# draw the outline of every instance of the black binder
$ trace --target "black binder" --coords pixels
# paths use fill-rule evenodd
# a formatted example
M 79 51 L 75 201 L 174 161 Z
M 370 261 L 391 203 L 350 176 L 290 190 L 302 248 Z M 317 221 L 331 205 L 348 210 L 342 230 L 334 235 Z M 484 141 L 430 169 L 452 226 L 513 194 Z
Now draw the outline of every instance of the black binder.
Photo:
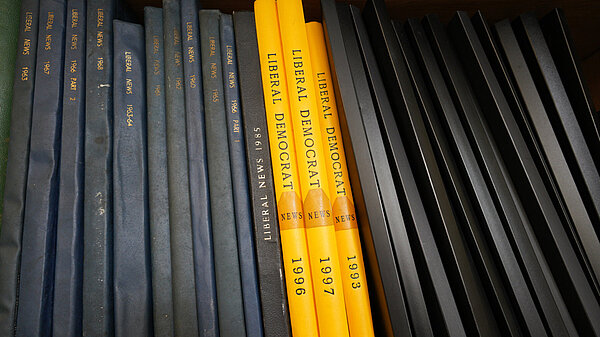
M 600 161 L 600 159 L 595 158 L 585 139 L 583 130 L 576 117 L 576 113 L 569 99 L 539 24 L 534 14 L 523 14 L 513 23 L 513 27 L 526 61 L 528 65 L 554 131 L 559 139 L 560 145 L 575 179 L 578 190 L 584 201 L 587 210 L 594 223 L 600 224 L 600 165 L 595 161 Z M 595 226 L 596 235 L 600 238 L 600 226 Z
M 525 139 L 527 135 L 520 130 L 530 128 L 525 118 L 520 120 L 515 116 L 524 114 L 520 102 L 517 107 L 519 111 L 509 107 L 508 99 L 509 95 L 514 95 L 515 91 L 504 92 L 500 88 L 512 88 L 509 78 L 501 76 L 506 73 L 503 63 L 490 34 L 478 34 L 488 38 L 480 38 L 481 46 L 474 46 L 480 59 L 487 55 L 489 63 L 481 62 L 481 71 L 487 75 L 489 86 L 485 89 L 490 91 L 491 96 L 495 97 L 497 104 L 489 103 L 485 116 L 490 125 L 496 125 L 491 130 L 502 154 L 512 165 L 508 165 L 508 170 L 516 184 L 518 193 L 530 217 L 536 224 L 532 227 L 550 269 L 562 296 L 571 312 L 585 313 L 589 310 L 587 314 L 570 315 L 574 321 L 575 325 L 582 335 L 590 334 L 590 321 L 584 316 L 600 316 L 599 307 L 581 264 L 567 232 L 562 219 L 554 205 L 549 190 L 544 183 L 542 176 L 534 159 L 538 151 L 530 151 Z M 479 13 L 479 28 L 489 32 L 483 17 Z M 470 32 L 471 37 L 475 34 L 474 27 L 465 26 Z M 510 29 L 509 21 L 503 21 L 504 29 Z M 489 96 L 480 95 L 480 101 Z M 493 73 L 497 74 L 495 82 Z M 513 100 L 519 102 L 515 96 Z M 499 84 L 505 82 L 504 86 Z
M 600 166 L 600 115 L 596 111 L 587 86 L 586 81 L 583 76 L 579 62 L 579 58 L 576 52 L 571 36 L 564 11 L 557 7 L 540 20 L 540 25 L 551 54 L 570 101 L 575 111 L 577 111 L 576 115 L 585 137 L 597 167 Z
M 598 273 L 598 239 L 593 233 L 592 222 L 585 211 L 583 202 L 576 190 L 574 179 L 568 168 L 566 160 L 560 149 L 556 135 L 552 132 L 551 123 L 547 116 L 541 99 L 537 91 L 532 77 L 529 71 L 525 71 L 525 60 L 509 22 L 505 20 L 498 23 L 494 27 L 498 37 L 498 43 L 507 62 L 507 67 L 510 71 L 516 87 L 523 101 L 527 116 L 531 122 L 532 129 L 537 133 L 541 150 L 546 154 L 549 168 L 553 171 L 557 187 L 563 196 L 564 205 L 571 218 L 585 254 L 583 262 L 590 262 L 582 265 L 590 267 L 587 279 L 593 289 L 592 293 L 596 293 L 597 286 L 594 275 L 589 272 Z M 582 305 L 590 309 L 598 305 L 597 296 L 574 297 L 572 292 L 570 297 L 567 301 L 575 301 L 578 297 Z M 578 323 L 579 327 L 596 329 L 597 321 L 591 320 L 587 323 Z M 580 319 L 584 320 L 586 315 L 585 311 L 577 315 L 576 322 Z
M 521 334 L 519 324 L 511 306 L 507 291 L 505 287 L 493 255 L 492 247 L 487 243 L 482 223 L 478 218 L 475 206 L 467 188 L 468 178 L 461 177 L 460 167 L 462 163 L 461 157 L 454 155 L 451 144 L 451 135 L 445 131 L 437 112 L 443 112 L 446 107 L 439 105 L 438 92 L 439 88 L 446 88 L 436 63 L 426 61 L 433 59 L 432 51 L 422 26 L 417 19 L 409 19 L 404 28 L 416 55 L 405 59 L 412 75 L 413 83 L 416 91 L 420 92 L 421 106 L 439 163 L 444 166 L 442 169 L 445 181 L 450 186 L 449 191 L 457 216 L 461 224 L 462 232 L 469 245 L 471 256 L 479 271 L 479 276 L 483 284 L 495 316 L 500 335 L 509 336 L 517 336 Z M 434 84 L 435 78 L 439 79 Z
M 354 189 L 357 212 L 367 260 L 370 289 L 376 293 L 372 308 L 376 311 L 373 317 L 380 317 L 380 322 L 374 325 L 382 330 L 375 332 L 398 336 L 412 336 L 410 319 L 405 303 L 405 296 L 396 260 L 396 249 L 402 250 L 399 256 L 401 266 L 406 262 L 416 277 L 416 272 L 409 245 L 402 247 L 393 247 L 391 231 L 402 231 L 402 227 L 391 227 L 392 223 L 402 225 L 401 215 L 395 189 L 372 104 L 368 107 L 364 101 L 359 102 L 355 88 L 352 73 L 343 40 L 342 32 L 334 0 L 321 0 L 328 52 L 334 68 L 333 82 L 338 104 L 341 131 L 344 140 L 351 183 Z M 379 185 L 377 179 L 385 179 L 385 184 Z
M 512 204 L 512 197 L 507 190 L 506 184 L 496 161 L 495 155 L 488 150 L 488 166 L 480 165 L 481 154 L 476 143 L 472 148 L 470 141 L 473 137 L 470 133 L 474 130 L 481 135 L 480 140 L 487 142 L 487 134 L 478 126 L 463 125 L 461 121 L 464 109 L 476 109 L 476 101 L 461 68 L 459 61 L 439 19 L 435 16 L 429 15 L 424 19 L 423 24 L 435 56 L 431 55 L 424 61 L 438 70 L 430 73 L 429 84 L 435 88 L 437 104 L 440 109 L 440 116 L 446 129 L 451 137 L 455 153 L 464 162 L 461 166 L 465 180 L 469 181 L 468 187 L 476 205 L 478 213 L 495 256 L 502 276 L 508 284 L 509 293 L 523 329 L 536 336 L 545 336 L 546 332 L 542 321 L 524 275 L 520 269 L 518 257 L 512 249 L 509 237 L 504 229 L 506 218 L 500 203 L 496 204 L 498 196 L 493 186 L 488 186 L 488 168 L 494 170 L 496 184 L 502 185 L 503 199 Z

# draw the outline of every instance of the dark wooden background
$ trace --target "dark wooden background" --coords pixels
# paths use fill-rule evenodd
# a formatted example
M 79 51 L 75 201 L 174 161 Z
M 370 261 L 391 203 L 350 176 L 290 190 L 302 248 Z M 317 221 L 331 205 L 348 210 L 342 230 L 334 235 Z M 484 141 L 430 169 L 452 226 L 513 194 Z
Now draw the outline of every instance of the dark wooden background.
M 560 7 L 564 9 L 580 60 L 595 103 L 596 109 L 600 108 L 600 0 L 385 0 L 392 17 L 396 19 L 403 19 L 411 17 L 421 17 L 427 14 L 436 13 L 445 21 L 449 20 L 456 10 L 463 10 L 472 14 L 477 10 L 481 10 L 486 18 L 491 22 L 507 18 L 512 18 L 521 13 L 533 11 L 540 17 L 553 8 Z M 215 8 L 230 13 L 234 10 L 252 10 L 253 0 L 199 0 L 204 8 Z M 320 20 L 320 0 L 303 0 L 306 20 Z M 162 0 L 125 0 L 138 15 L 142 14 L 143 7 L 147 5 L 160 7 Z M 366 0 L 342 0 L 362 8 Z

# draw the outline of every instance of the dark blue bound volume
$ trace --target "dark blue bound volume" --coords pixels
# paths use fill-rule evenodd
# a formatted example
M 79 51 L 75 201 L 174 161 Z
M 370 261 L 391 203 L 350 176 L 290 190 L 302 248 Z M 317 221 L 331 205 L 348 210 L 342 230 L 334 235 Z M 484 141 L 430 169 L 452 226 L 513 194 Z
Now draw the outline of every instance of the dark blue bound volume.
M 277 214 L 266 117 L 263 94 L 254 13 L 250 12 L 235 12 L 233 15 L 236 40 L 237 58 L 245 63 L 239 65 L 239 83 L 242 123 L 244 131 L 250 188 L 250 195 L 253 207 L 253 219 L 258 273 L 261 301 L 264 336 L 271 337 L 291 337 L 290 323 L 285 284 Z
M 112 168 L 112 148 L 113 102 L 112 98 L 113 70 L 113 36 L 112 23 L 115 7 L 115 0 L 95 0 L 89 2 L 87 8 L 86 85 L 85 153 L 84 196 L 84 254 L 83 281 L 83 336 L 112 336 L 114 332 L 114 314 L 112 264 L 113 255 Z
M 222 14 L 217 10 L 201 10 L 199 14 L 201 52 L 204 90 L 207 152 L 214 249 L 219 322 L 219 328 L 221 336 L 245 336 L 244 313 L 239 264 L 230 161 L 227 134 L 227 120 L 224 102 L 219 22 Z
M 212 234 L 208 182 L 208 172 L 206 152 L 203 91 L 199 42 L 198 19 L 198 12 L 196 0 L 181 0 L 182 43 L 184 55 L 185 92 L 189 170 L 193 241 L 194 245 L 194 261 L 199 331 L 202 336 L 219 336 L 218 322 Z
M 259 294 L 255 249 L 253 233 L 246 158 L 246 153 L 240 98 L 236 51 L 232 16 L 228 14 L 222 14 L 220 24 L 222 65 L 224 82 L 224 93 L 228 132 L 230 162 L 232 176 L 235 217 L 237 231 L 239 259 L 241 275 L 243 300 L 246 329 L 247 334 L 251 336 L 263 336 L 262 315 Z
M 146 108 L 145 47 L 144 30 L 141 25 L 114 20 L 113 25 L 114 37 L 114 88 L 113 92 L 114 102 L 113 116 L 114 126 L 113 149 L 114 233 L 114 282 L 115 336 L 151 336 L 153 331 L 152 316 L 152 302 L 149 229 L 146 124 Z
M 174 335 L 173 316 L 173 304 L 169 215 L 167 173 L 167 155 L 165 97 L 164 48 L 162 8 L 144 7 L 144 15 L 146 40 L 147 120 L 148 162 L 149 202 L 149 218 L 151 239 L 152 281 L 153 297 L 154 335 L 167 337 Z
M 69 0 L 67 6 L 66 32 L 63 95 L 62 129 L 69 131 L 62 133 L 61 141 L 59 197 L 58 203 L 54 298 L 60 300 L 54 301 L 53 316 L 53 336 L 82 336 L 82 319 L 81 314 L 82 304 L 83 256 L 83 198 L 84 162 L 85 92 L 85 38 L 86 0 Z
M 15 332 L 16 314 L 18 299 L 18 283 L 20 270 L 22 230 L 29 162 L 30 135 L 36 64 L 39 7 L 39 0 L 22 0 L 21 7 L 18 46 L 18 53 L 16 59 L 11 120 L 6 180 L 11 183 L 5 185 L 4 202 L 4 210 L 0 232 L 0 298 L 0 336 L 13 336 Z
M 170 217 L 174 316 L 174 327 L 176 335 L 187 336 L 199 336 L 198 324 L 193 248 L 189 177 L 188 172 L 188 153 L 186 133 L 186 120 L 181 35 L 180 4 L 178 0 L 163 0 L 163 13 L 165 49 L 166 97 L 167 155 L 169 194 L 169 213 Z
M 52 334 L 52 316 L 57 212 L 59 183 L 59 168 L 63 82 L 65 18 L 66 4 L 64 0 L 44 1 L 40 4 L 40 27 L 38 39 L 38 49 L 32 118 L 29 167 L 23 228 L 21 270 L 20 277 L 16 336 L 48 336 Z

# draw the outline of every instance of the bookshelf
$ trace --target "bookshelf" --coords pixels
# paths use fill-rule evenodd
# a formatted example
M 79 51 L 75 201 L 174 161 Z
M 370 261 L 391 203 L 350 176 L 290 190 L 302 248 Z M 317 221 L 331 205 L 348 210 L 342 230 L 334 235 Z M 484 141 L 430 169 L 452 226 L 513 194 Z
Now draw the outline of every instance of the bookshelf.
M 562 8 L 567 18 L 577 53 L 596 108 L 600 110 L 600 34 L 595 33 L 600 31 L 600 20 L 596 19 L 600 11 L 600 1 L 596 0 L 385 0 L 388 9 L 392 18 L 402 20 L 414 17 L 422 17 L 433 12 L 441 17 L 442 22 L 448 22 L 453 16 L 457 10 L 466 11 L 470 16 L 480 9 L 489 22 L 493 22 L 507 18 L 515 18 L 522 13 L 534 12 L 536 16 L 541 17 L 556 7 Z M 216 8 L 228 14 L 235 10 L 253 10 L 253 0 L 199 0 L 205 9 Z M 387 319 L 388 315 L 380 310 L 377 292 L 381 293 L 381 289 L 371 292 L 372 307 L 374 320 L 380 329 L 388 329 L 390 323 Z M 306 20 L 321 20 L 320 0 L 303 0 Z M 148 5 L 160 7 L 163 0 L 124 0 L 130 5 L 132 10 L 141 18 L 143 7 Z M 362 9 L 366 0 L 336 0 L 352 4 Z
M 414 17 L 421 17 L 430 13 L 436 13 L 445 21 L 451 18 L 455 10 L 464 10 L 471 14 L 480 9 L 489 21 L 495 21 L 509 17 L 514 17 L 521 13 L 531 11 L 541 15 L 556 7 L 561 7 L 565 11 L 578 54 L 595 104 L 596 109 L 600 109 L 600 34 L 591 33 L 600 31 L 600 21 L 597 17 L 600 12 L 600 1 L 594 0 L 385 0 L 392 17 L 399 19 Z M 252 10 L 253 0 L 200 0 L 204 8 L 217 8 L 225 12 L 231 12 L 235 10 Z M 307 19 L 321 19 L 320 0 L 303 0 L 305 12 Z M 148 5 L 160 7 L 162 0 L 125 0 L 140 17 L 144 6 Z M 362 8 L 366 0 L 343 0 Z

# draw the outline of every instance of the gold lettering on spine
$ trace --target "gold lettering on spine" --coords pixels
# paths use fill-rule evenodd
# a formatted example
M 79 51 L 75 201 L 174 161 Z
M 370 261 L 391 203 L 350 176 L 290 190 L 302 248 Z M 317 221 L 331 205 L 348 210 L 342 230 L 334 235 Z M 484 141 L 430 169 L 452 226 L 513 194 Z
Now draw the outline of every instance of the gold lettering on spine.
M 48 12 L 48 16 L 46 26 L 46 30 L 51 30 L 53 29 L 54 17 L 55 17 L 54 12 Z
M 160 49 L 160 41 L 158 36 L 154 35 L 153 38 L 153 54 L 156 55 L 159 53 Z M 155 75 L 159 75 L 161 70 L 161 65 L 159 60 L 154 58 L 153 63 L 153 71 Z
M 97 47 L 101 47 L 103 46 L 104 36 L 103 32 L 104 31 L 101 30 L 97 31 Z
M 77 34 L 73 34 L 71 37 L 71 47 L 70 45 L 71 50 L 77 50 L 78 48 L 78 36 Z
M 54 17 L 55 17 L 54 12 L 48 12 L 48 15 L 46 25 L 46 31 L 50 31 L 53 29 Z M 45 45 L 44 50 L 48 51 L 52 49 L 52 34 L 48 33 L 45 38 Z
M 174 55 L 175 63 L 177 67 L 181 66 L 182 58 L 181 52 L 177 51 L 176 51 Z
M 180 44 L 181 43 L 180 32 L 177 28 L 174 28 L 173 33 L 174 38 L 174 43 L 176 46 Z
M 175 28 L 173 30 L 173 41 L 175 46 L 179 45 L 181 42 L 181 34 L 179 29 Z M 182 55 L 180 51 L 176 51 L 173 56 L 174 56 L 175 65 L 179 67 L 182 66 Z M 180 78 L 175 78 L 175 88 L 178 90 L 183 90 L 184 84 L 183 78 L 178 77 Z
M 189 84 L 190 88 L 195 89 L 197 86 L 197 79 L 195 74 L 191 74 L 189 78 Z
M 231 45 L 226 45 L 226 54 L 227 64 L 229 65 L 233 65 L 233 49 Z
M 153 63 L 153 70 L 155 75 L 161 74 L 160 73 L 160 61 L 158 60 L 154 60 Z
M 129 73 L 132 72 L 133 60 L 131 51 L 126 51 L 124 52 L 125 62 L 125 73 Z M 125 92 L 128 96 L 133 94 L 133 80 L 130 78 L 126 78 L 125 81 Z
M 33 17 L 33 13 L 28 11 L 28 12 L 25 13 L 24 32 L 30 32 L 32 31 Z
M 31 40 L 27 38 L 25 38 L 23 44 L 23 49 L 22 54 L 25 55 L 30 55 L 31 44 Z
M 160 43 L 159 36 L 155 35 L 153 37 L 153 54 L 156 55 L 159 53 Z
M 187 41 L 192 41 L 193 37 L 193 27 L 192 22 L 186 22 L 186 31 Z
M 31 32 L 32 30 L 33 16 L 32 12 L 26 12 L 25 14 L 24 31 L 27 32 Z M 30 55 L 31 43 L 31 39 L 27 38 L 25 38 L 23 42 L 23 49 L 22 54 L 25 55 Z M 23 75 L 22 78 L 23 80 Z
M 71 28 L 76 28 L 78 27 L 79 19 L 79 14 L 78 9 L 74 8 L 71 12 Z
M 52 49 L 52 36 L 51 34 L 47 34 L 45 40 L 45 50 L 48 51 Z
M 25 66 L 21 69 L 21 80 L 24 81 L 28 81 L 29 77 L 29 67 Z
M 78 65 L 76 60 L 71 60 L 70 63 L 69 71 L 71 74 L 75 74 L 77 71 Z M 71 76 L 70 79 L 70 90 L 73 91 L 77 91 L 77 77 L 73 76 Z M 74 101 L 75 100 L 74 98 L 70 98 L 70 100 Z
M 104 10 L 100 7 L 97 11 L 97 28 L 98 28 L 96 36 L 97 42 L 97 47 L 101 47 L 103 46 L 104 38 L 104 33 L 102 29 L 104 26 Z
M 234 116 L 233 121 L 233 130 L 232 128 L 233 133 L 240 133 L 240 123 L 238 118 Z M 239 107 L 238 101 L 236 100 L 232 100 L 231 103 L 231 112 L 232 114 L 237 116 Z M 240 140 L 235 138 L 235 142 L 239 142 Z
M 217 67 L 215 62 L 211 62 L 210 65 L 210 75 L 211 79 L 215 79 L 217 76 Z
M 229 72 L 228 77 L 228 82 L 229 88 L 234 89 L 236 86 L 236 81 L 235 74 L 233 72 Z
M 127 104 L 126 109 L 126 114 L 127 120 L 126 118 L 127 125 L 128 127 L 132 127 L 134 124 L 134 119 L 133 121 L 134 115 L 134 109 L 133 105 L 129 104 Z
M 215 37 L 211 37 L 213 36 L 209 37 L 209 56 L 215 56 L 216 52 L 216 42 Z
M 97 28 L 101 28 L 104 27 L 104 11 L 102 8 L 98 8 L 97 13 Z
M 76 28 L 78 27 L 79 21 L 79 13 L 78 9 L 72 9 L 71 14 L 71 28 L 75 29 Z M 72 34 L 71 39 L 71 47 L 70 45 L 71 50 L 77 50 L 78 48 L 78 35 L 76 34 Z
M 70 61 L 69 68 L 69 72 L 71 75 L 69 78 L 69 88 L 70 94 L 68 94 L 69 101 L 73 102 L 77 101 L 76 93 L 78 89 L 78 79 L 77 75 L 78 69 L 78 61 L 74 59 Z M 77 29 L 79 22 L 79 13 L 78 9 L 71 9 L 71 25 L 72 29 Z M 79 38 L 77 34 L 73 33 L 71 36 L 71 41 L 70 50 L 77 50 Z
M 195 51 L 193 47 L 194 46 L 189 46 L 187 50 L 188 52 L 188 61 L 189 63 L 193 63 L 195 60 Z
M 131 72 L 132 70 L 132 53 L 129 51 L 125 51 L 125 71 L 127 72 Z

